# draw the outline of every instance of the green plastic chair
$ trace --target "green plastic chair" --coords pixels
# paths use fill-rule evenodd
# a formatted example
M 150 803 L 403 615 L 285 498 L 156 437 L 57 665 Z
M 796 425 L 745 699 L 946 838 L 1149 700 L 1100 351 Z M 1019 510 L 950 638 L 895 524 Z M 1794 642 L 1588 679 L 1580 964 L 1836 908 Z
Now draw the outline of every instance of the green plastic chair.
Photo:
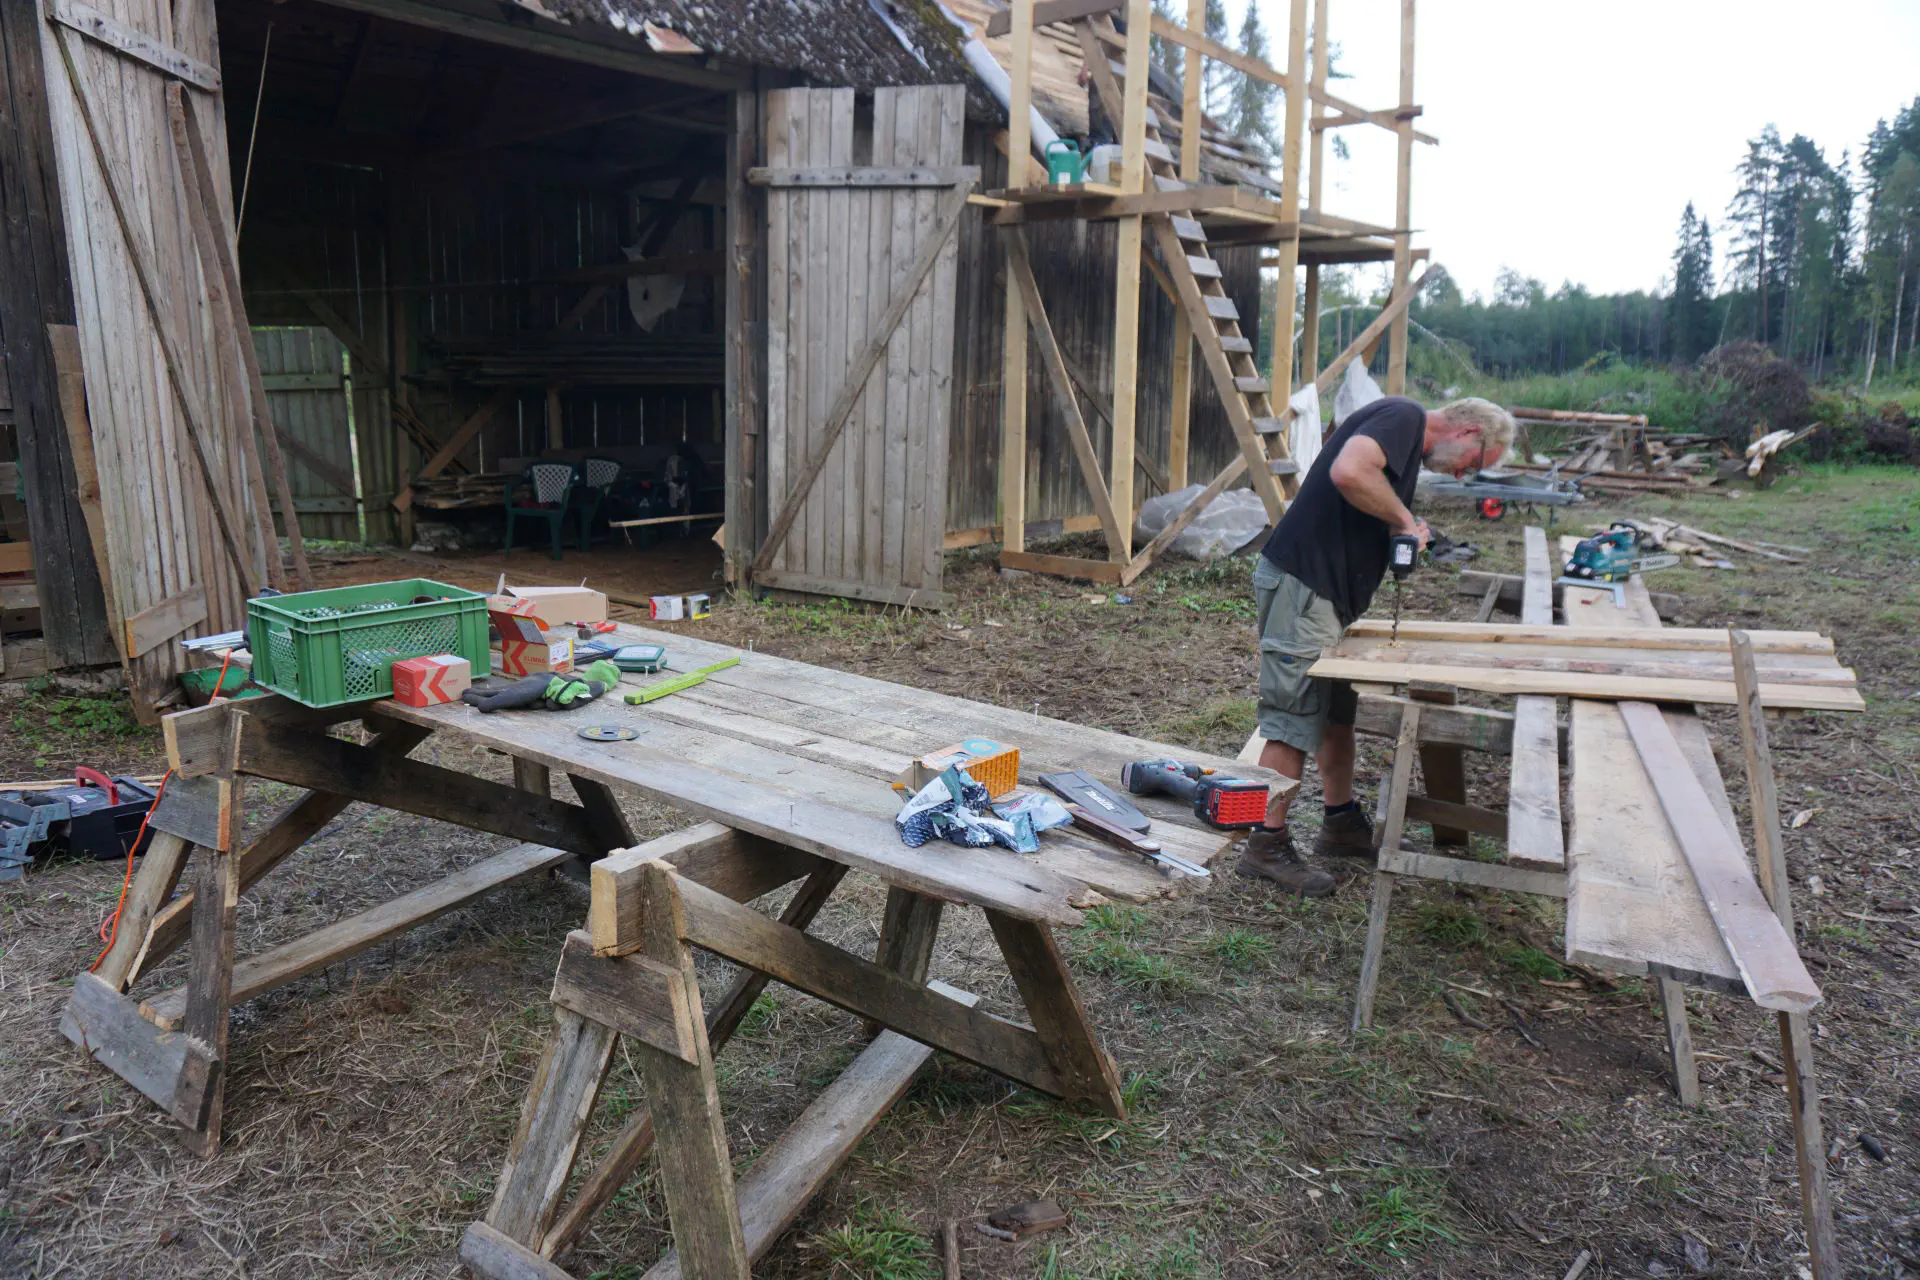
M 577 468 L 569 462 L 545 461 L 529 464 L 519 477 L 509 477 L 505 488 L 506 528 L 505 553 L 510 555 L 513 548 L 516 522 L 521 519 L 545 520 L 549 527 L 552 560 L 562 559 L 562 527 L 579 478 Z
M 592 527 L 605 505 L 613 486 L 623 474 L 623 465 L 615 459 L 603 457 L 588 457 L 581 462 L 572 500 L 580 515 L 580 550 L 590 550 L 592 536 Z

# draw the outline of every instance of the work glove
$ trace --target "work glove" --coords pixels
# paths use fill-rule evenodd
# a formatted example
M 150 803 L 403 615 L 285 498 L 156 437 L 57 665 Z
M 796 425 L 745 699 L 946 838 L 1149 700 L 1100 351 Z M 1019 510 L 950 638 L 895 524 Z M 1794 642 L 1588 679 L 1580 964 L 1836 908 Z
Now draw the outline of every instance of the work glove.
M 531 707 L 541 704 L 552 681 L 559 678 L 542 673 L 527 676 L 501 688 L 488 688 L 470 687 L 461 694 L 462 701 L 477 708 L 484 713 Z
M 616 665 L 605 658 L 591 664 L 581 672 L 553 677 L 543 694 L 546 705 L 551 709 L 564 710 L 595 700 L 617 684 L 621 673 Z

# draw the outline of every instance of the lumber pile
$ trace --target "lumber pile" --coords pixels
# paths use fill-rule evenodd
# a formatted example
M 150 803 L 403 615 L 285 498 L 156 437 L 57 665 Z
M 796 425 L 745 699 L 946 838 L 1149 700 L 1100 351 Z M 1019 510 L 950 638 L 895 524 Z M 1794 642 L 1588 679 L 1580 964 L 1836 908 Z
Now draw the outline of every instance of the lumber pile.
M 500 507 L 504 504 L 505 484 L 508 478 L 506 473 L 489 472 L 474 474 L 456 475 L 440 474 L 415 481 L 413 502 L 415 506 L 436 510 Z
M 1804 563 L 1810 552 L 1808 548 L 1785 544 L 1777 544 L 1728 538 L 1674 520 L 1657 517 L 1642 517 L 1632 521 L 1657 540 L 1660 550 L 1679 555 L 1696 567 L 1734 570 L 1738 565 L 1724 557 L 1725 550 L 1783 563 Z
M 1513 464 L 1512 469 L 1532 473 L 1556 471 L 1562 476 L 1577 477 L 1583 485 L 1604 489 L 1657 491 L 1688 488 L 1713 481 L 1707 475 L 1719 455 L 1711 437 L 1698 433 L 1670 431 L 1649 426 L 1647 416 L 1513 407 L 1508 410 L 1522 426 L 1542 425 L 1588 429 L 1576 436 L 1557 461 L 1547 463 L 1536 460 Z

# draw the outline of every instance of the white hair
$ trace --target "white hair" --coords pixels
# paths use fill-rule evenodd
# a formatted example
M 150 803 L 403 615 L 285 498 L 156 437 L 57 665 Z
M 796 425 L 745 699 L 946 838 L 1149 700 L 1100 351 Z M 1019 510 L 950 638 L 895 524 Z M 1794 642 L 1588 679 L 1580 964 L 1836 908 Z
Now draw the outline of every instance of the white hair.
M 1516 429 L 1514 419 L 1506 409 L 1490 401 L 1480 398 L 1463 398 L 1443 405 L 1433 412 L 1438 416 L 1457 425 L 1479 428 L 1482 434 L 1482 443 L 1487 453 L 1504 452 L 1511 449 Z

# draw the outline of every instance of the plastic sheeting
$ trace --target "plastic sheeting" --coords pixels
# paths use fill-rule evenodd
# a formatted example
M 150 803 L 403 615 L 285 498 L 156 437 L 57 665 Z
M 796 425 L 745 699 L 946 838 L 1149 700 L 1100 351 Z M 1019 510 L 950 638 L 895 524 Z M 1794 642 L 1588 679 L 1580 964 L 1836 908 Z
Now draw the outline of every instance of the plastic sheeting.
M 1232 489 L 1217 496 L 1168 546 L 1165 550 L 1199 560 L 1213 559 L 1232 554 L 1255 539 L 1268 528 L 1264 503 L 1249 489 Z M 1155 537 L 1204 490 L 1204 486 L 1196 484 L 1143 502 L 1135 525 L 1135 544 L 1143 544 Z
M 1355 411 L 1376 400 L 1383 398 L 1384 392 L 1371 377 L 1362 361 L 1356 358 L 1348 366 L 1335 395 L 1332 419 L 1333 426 L 1337 428 Z

